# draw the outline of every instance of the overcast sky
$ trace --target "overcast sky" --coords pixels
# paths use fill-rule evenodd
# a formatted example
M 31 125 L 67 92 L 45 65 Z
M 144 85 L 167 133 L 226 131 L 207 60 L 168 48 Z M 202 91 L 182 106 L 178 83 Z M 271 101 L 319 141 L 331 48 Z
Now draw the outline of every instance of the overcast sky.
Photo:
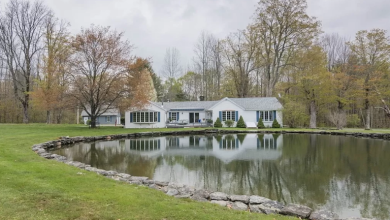
M 250 22 L 258 1 L 254 0 L 123 0 L 44 0 L 45 4 L 55 12 L 56 16 L 67 21 L 71 24 L 70 31 L 74 34 L 78 33 L 82 27 L 88 27 L 92 24 L 110 26 L 118 31 L 125 33 L 125 37 L 136 47 L 134 54 L 145 58 L 151 58 L 156 73 L 161 73 L 166 48 L 175 47 L 180 51 L 180 63 L 184 68 L 192 63 L 194 47 L 201 32 L 206 31 L 219 38 L 223 38 L 239 29 L 244 29 Z M 327 33 L 337 33 L 348 38 L 352 39 L 357 31 L 378 28 L 389 30 L 390 18 L 390 0 L 308 0 L 308 15 L 317 17 L 322 23 L 322 30 Z

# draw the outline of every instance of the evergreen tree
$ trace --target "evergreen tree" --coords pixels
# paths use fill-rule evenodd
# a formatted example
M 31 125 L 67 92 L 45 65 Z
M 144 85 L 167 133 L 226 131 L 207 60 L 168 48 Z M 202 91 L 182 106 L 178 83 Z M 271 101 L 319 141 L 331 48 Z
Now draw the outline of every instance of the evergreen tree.
M 272 125 L 272 128 L 280 128 L 281 127 L 277 120 L 275 118 Z
M 260 130 L 261 129 L 265 128 L 264 124 L 262 120 L 262 118 L 259 118 L 257 126 Z
M 244 121 L 242 116 L 241 115 L 237 123 L 236 127 L 239 128 L 246 128 L 246 125 Z
M 218 117 L 215 122 L 214 125 L 214 127 L 219 127 L 217 128 L 222 127 L 222 124 L 220 118 Z

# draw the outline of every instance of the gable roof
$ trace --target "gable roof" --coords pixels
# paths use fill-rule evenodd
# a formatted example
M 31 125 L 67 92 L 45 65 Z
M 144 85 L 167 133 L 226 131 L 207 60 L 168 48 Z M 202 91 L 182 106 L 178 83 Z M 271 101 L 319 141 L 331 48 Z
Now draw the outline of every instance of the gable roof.
M 202 110 L 208 110 L 213 107 L 217 105 L 221 102 L 227 100 L 232 102 L 238 106 L 246 110 L 280 110 L 283 108 L 281 104 L 276 97 L 256 97 L 254 98 L 224 98 L 220 100 L 214 101 L 195 101 L 173 102 L 163 102 L 165 103 L 157 102 L 150 102 L 153 104 L 161 108 L 161 104 L 163 104 L 162 108 L 168 111 L 179 111 Z

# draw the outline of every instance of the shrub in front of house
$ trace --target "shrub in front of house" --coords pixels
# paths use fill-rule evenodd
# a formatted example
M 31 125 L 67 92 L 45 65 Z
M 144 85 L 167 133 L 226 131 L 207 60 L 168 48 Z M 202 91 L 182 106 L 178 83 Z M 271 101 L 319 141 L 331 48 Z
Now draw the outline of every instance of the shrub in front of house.
M 233 120 L 228 120 L 224 122 L 227 127 L 229 127 L 229 128 L 233 126 L 234 122 Z
M 265 128 L 264 124 L 261 118 L 259 118 L 257 126 L 259 130 L 260 129 L 261 129 Z
M 281 126 L 276 119 L 275 119 L 272 124 L 272 128 L 280 128 Z
M 246 128 L 246 125 L 242 116 L 241 115 L 237 123 L 236 127 L 239 128 Z
M 214 127 L 220 127 L 218 128 L 222 127 L 222 124 L 220 118 L 218 117 L 215 122 L 214 125 Z

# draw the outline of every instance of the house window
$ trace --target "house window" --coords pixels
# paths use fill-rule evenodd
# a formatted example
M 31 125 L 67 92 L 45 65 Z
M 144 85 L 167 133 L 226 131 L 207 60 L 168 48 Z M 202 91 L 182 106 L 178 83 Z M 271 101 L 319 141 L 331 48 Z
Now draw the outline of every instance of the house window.
M 111 122 L 111 116 L 107 116 L 106 118 L 106 122 Z
M 259 118 L 263 119 L 261 120 L 264 121 L 273 121 L 274 119 L 274 111 L 258 111 Z
M 131 112 L 132 116 L 130 120 L 132 119 L 132 121 L 130 122 L 139 123 L 151 123 L 158 122 L 158 112 L 145 112 L 140 111 L 136 112 Z
M 222 121 L 225 121 L 230 120 L 234 121 L 236 120 L 235 115 L 235 111 L 222 111 Z
M 170 117 L 171 121 L 177 121 L 177 112 L 171 112 Z

